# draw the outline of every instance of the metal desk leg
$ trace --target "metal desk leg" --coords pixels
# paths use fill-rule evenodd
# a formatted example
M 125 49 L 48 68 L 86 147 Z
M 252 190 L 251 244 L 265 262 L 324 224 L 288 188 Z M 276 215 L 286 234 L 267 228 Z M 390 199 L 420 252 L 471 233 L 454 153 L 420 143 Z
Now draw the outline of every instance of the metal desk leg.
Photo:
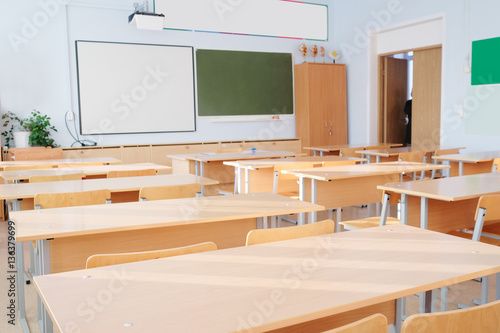
M 46 275 L 50 273 L 50 246 L 48 240 L 38 240 L 37 244 L 39 256 L 39 272 L 36 272 L 40 275 Z M 40 298 L 38 298 L 39 309 L 41 316 L 39 324 L 42 333 L 52 333 L 53 329 L 52 322 Z
M 248 168 L 243 169 L 246 171 L 244 171 L 245 179 L 245 192 L 243 193 L 248 194 L 249 192 L 249 177 L 250 173 Z
M 279 177 L 279 171 L 274 171 L 273 174 L 273 193 L 276 194 L 278 193 Z
M 500 300 L 500 273 L 497 273 L 496 276 L 496 300 Z
M 419 313 L 431 313 L 432 311 L 432 290 L 430 291 L 422 292 L 418 294 L 419 300 Z
M 400 218 L 401 224 L 406 225 L 408 224 L 408 208 L 407 195 L 405 194 L 401 194 L 400 209 Z
M 488 303 L 489 289 L 489 277 L 487 276 L 483 277 L 482 276 L 481 283 L 481 302 L 480 300 L 481 305 L 487 304 Z
M 25 270 L 24 263 L 24 248 L 23 243 L 16 241 L 15 245 L 16 267 L 16 279 L 17 297 L 18 321 L 24 333 L 29 333 L 30 331 L 27 321 L 26 316 L 25 286 L 26 282 Z M 20 211 L 20 202 L 17 200 L 13 200 L 6 203 L 8 208 L 11 204 L 11 211 Z
M 386 193 L 385 193 L 383 197 L 383 201 L 381 213 L 380 218 L 380 226 L 382 226 L 386 225 L 387 219 L 389 212 L 390 199 L 390 195 Z
M 317 203 L 317 182 L 315 179 L 311 179 L 311 201 L 314 205 L 315 204 Z M 315 212 L 310 212 L 309 217 L 309 223 L 313 223 L 317 222 L 317 212 L 313 211 Z
M 322 151 L 320 151 L 320 156 L 323 157 L 324 156 L 324 152 Z
M 335 227 L 335 231 L 336 233 L 340 232 L 340 224 L 342 221 L 342 208 L 340 207 L 339 206 L 336 210 Z
M 381 161 L 381 157 L 380 156 L 376 156 L 376 163 L 380 163 Z
M 442 288 L 441 289 L 441 311 L 443 311 L 443 312 L 448 310 L 447 301 L 448 291 L 448 287 L 444 287 Z
M 195 175 L 198 176 L 200 175 L 199 170 L 199 162 L 197 161 L 195 161 Z
M 318 154 L 317 150 L 312 150 L 312 152 L 313 156 L 317 156 L 317 152 Z
M 199 164 L 199 176 L 204 177 L 204 162 L 200 161 Z M 205 187 L 203 184 L 201 187 L 201 195 L 204 196 L 205 196 Z
M 463 161 L 459 161 L 459 166 L 458 164 L 459 169 L 458 172 L 459 176 L 463 176 L 464 174 L 464 163 Z
M 428 229 L 428 198 L 421 197 L 421 210 L 420 215 L 421 213 L 420 220 L 420 227 L 423 229 Z
M 305 201 L 305 181 L 304 177 L 299 177 L 299 197 L 300 201 Z M 298 222 L 299 225 L 301 225 L 305 224 L 305 213 L 299 213 Z
M 234 188 L 233 190 L 234 194 L 239 194 L 238 189 L 239 173 L 239 167 L 236 167 L 235 165 L 235 169 L 234 171 L 235 175 L 234 180 Z
M 401 332 L 402 324 L 404 319 L 406 307 L 406 302 L 404 298 L 401 298 L 396 300 L 396 312 L 395 325 L 396 331 L 397 333 Z

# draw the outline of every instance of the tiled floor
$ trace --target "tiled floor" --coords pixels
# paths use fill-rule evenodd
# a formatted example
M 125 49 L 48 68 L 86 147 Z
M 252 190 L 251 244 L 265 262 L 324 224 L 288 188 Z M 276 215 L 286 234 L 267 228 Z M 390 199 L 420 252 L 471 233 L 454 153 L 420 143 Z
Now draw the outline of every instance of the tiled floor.
M 2 295 L 0 295 L 0 307 L 2 310 L 0 325 L 0 333 L 20 333 L 21 329 L 18 326 L 14 327 L 6 323 L 7 305 L 7 283 L 6 278 L 7 262 L 7 246 L 6 242 L 7 230 L 7 224 L 0 221 L 0 271 L 1 273 L 0 288 Z M 472 298 L 477 298 L 480 293 L 480 283 L 473 281 L 454 286 L 450 290 L 448 295 L 449 309 L 456 309 L 458 303 L 462 303 L 472 305 Z M 35 318 L 36 314 L 36 294 L 33 285 L 27 285 L 26 292 L 27 316 L 32 332 L 39 333 Z M 343 215 L 344 220 L 353 219 L 376 215 L 376 210 L 374 206 L 366 208 L 357 208 L 345 209 Z M 408 297 L 407 304 L 407 312 L 410 314 L 418 312 L 418 300 L 416 296 Z M 494 289 L 493 280 L 492 282 L 490 299 L 493 299 Z M 320 213 L 319 219 L 323 219 L 326 215 Z

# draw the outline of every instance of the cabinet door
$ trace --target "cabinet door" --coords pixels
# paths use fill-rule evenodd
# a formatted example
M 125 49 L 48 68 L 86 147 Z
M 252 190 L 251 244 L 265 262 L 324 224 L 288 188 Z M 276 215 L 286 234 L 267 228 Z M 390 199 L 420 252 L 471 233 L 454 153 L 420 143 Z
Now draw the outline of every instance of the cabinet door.
M 311 144 L 315 146 L 341 144 L 347 143 L 347 121 L 346 98 L 346 76 L 345 67 L 340 65 L 327 65 L 317 64 L 310 67 L 310 84 L 309 88 L 310 100 L 310 108 Z

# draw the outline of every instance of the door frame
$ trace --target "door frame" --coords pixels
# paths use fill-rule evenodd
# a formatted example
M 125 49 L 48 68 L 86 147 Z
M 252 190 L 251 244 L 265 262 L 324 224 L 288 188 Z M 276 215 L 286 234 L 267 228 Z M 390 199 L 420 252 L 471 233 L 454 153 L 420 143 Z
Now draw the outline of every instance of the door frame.
M 409 52 L 413 50 L 426 49 L 438 47 L 442 47 L 442 52 L 441 95 L 441 118 L 444 113 L 445 91 L 444 87 L 445 77 L 447 43 L 443 36 L 441 43 L 430 43 L 427 45 L 421 45 L 409 48 L 405 47 L 398 49 L 397 47 L 389 52 L 381 53 L 378 52 L 378 35 L 390 31 L 403 30 L 413 26 L 417 26 L 433 20 L 441 20 L 443 33 L 445 31 L 446 23 L 446 19 L 444 14 L 437 14 L 416 20 L 409 21 L 374 31 L 369 33 L 368 44 L 368 72 L 369 78 L 367 86 L 368 93 L 367 108 L 367 117 L 368 121 L 367 125 L 368 139 L 369 142 L 377 142 L 379 138 L 379 114 L 381 86 L 380 74 L 380 57 L 393 54 Z

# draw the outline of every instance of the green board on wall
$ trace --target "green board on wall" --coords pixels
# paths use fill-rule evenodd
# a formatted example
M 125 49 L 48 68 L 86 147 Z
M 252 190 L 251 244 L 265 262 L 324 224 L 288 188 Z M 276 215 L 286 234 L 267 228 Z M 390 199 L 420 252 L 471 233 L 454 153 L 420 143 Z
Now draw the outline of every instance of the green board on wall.
M 293 74 L 292 55 L 288 53 L 275 53 L 205 50 L 199 49 L 196 55 L 197 68 L 198 112 L 200 116 L 227 116 L 266 115 L 293 114 Z
M 473 42 L 472 49 L 472 85 L 500 84 L 500 38 L 493 38 Z

